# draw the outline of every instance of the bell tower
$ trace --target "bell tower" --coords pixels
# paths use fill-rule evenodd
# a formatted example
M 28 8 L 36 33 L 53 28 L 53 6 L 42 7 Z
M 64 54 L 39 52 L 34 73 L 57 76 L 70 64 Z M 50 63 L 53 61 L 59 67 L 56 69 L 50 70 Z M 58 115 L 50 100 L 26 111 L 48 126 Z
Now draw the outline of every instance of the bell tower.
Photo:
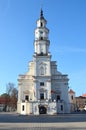
M 35 54 L 38 55 L 48 55 L 49 53 L 49 47 L 50 41 L 48 39 L 49 30 L 46 26 L 47 22 L 43 15 L 43 12 L 41 8 L 40 15 L 40 16 L 38 20 L 37 21 L 37 28 L 35 30 L 35 42 L 34 40 Z
M 49 33 L 49 29 L 46 26 L 47 22 L 43 15 L 43 11 L 41 8 L 40 12 L 40 16 L 38 20 L 37 21 L 37 26 L 35 30 L 35 34 L 34 47 L 34 53 L 33 57 L 34 65 L 34 80 L 35 80 L 34 84 L 36 93 L 35 92 L 36 96 L 36 100 L 39 100 L 37 99 L 41 100 L 41 98 L 43 98 L 42 100 L 45 99 L 43 100 L 49 99 L 47 100 L 51 99 L 51 63 L 50 65 L 51 61 L 51 56 L 49 52 L 49 48 L 50 42 L 48 38 Z
M 48 114 L 52 115 L 58 113 L 69 113 L 70 109 L 68 94 L 68 82 L 69 80 L 66 74 L 62 74 L 62 73 L 58 71 L 56 61 L 52 61 L 51 59 L 51 55 L 49 51 L 50 41 L 48 36 L 49 34 L 49 30 L 46 26 L 47 22 L 43 15 L 43 11 L 41 8 L 40 13 L 40 15 L 36 23 L 35 35 L 34 42 L 34 52 L 32 61 L 30 61 L 28 66 L 28 70 L 26 73 L 19 75 L 18 80 L 18 96 L 17 109 L 18 113 L 26 115 L 31 114 L 31 113 L 35 115 L 44 114 Z

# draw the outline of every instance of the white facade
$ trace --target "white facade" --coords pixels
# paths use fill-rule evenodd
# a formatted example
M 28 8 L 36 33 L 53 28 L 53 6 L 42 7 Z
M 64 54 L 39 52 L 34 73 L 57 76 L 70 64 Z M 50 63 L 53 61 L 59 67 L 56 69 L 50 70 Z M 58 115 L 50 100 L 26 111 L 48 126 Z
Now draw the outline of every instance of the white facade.
M 47 21 L 45 19 L 43 15 L 43 11 L 41 10 L 40 14 L 40 18 L 37 21 L 37 27 L 35 30 L 34 52 L 33 56 L 33 59 L 30 63 L 29 61 L 29 68 L 27 72 L 23 75 L 19 75 L 18 82 L 18 98 L 17 109 L 18 113 L 26 115 L 27 114 L 37 114 L 35 115 L 44 114 L 48 114 L 65 113 L 69 113 L 70 111 L 70 107 L 68 95 L 68 80 L 67 75 L 65 75 L 59 72 L 57 69 L 56 61 L 51 61 L 51 55 L 49 51 L 49 48 L 50 42 L 48 38 L 49 30 L 46 26 Z
M 85 104 L 84 110 L 86 111 L 86 106 Z

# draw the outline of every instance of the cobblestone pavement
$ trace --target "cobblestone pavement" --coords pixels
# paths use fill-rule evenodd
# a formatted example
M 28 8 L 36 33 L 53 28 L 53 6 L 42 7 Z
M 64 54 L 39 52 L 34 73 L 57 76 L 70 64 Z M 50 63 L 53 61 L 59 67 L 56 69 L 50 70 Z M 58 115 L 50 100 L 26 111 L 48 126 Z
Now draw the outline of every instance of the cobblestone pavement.
M 63 128 L 62 129 L 60 128 L 60 129 L 59 128 L 47 128 L 45 127 L 45 128 L 11 128 L 10 130 L 68 130 Z M 4 130 L 9 130 L 9 129 L 4 129 Z M 72 128 L 71 130 L 73 130 Z M 68 129 L 69 130 L 69 129 Z M 86 129 L 85 130 L 86 130 Z
M 82 114 L 65 114 L 53 115 L 49 116 L 51 115 L 41 115 L 37 116 L 29 115 L 28 116 L 16 114 L 17 113 L 0 113 L 0 123 L 57 123 L 55 122 L 59 123 L 62 122 L 60 123 L 65 122 L 86 122 L 86 113 Z
M 76 123 L 72 122 L 68 123 L 67 122 L 65 123 L 1 123 L 0 126 L 0 130 L 86 130 L 86 122 L 74 122 Z
M 86 130 L 86 128 L 83 129 L 83 128 L 78 129 L 80 128 L 76 129 L 77 128 L 50 128 L 44 127 L 46 128 L 14 128 L 4 129 L 0 129 L 1 130 Z
M 15 113 L 0 113 L 0 130 L 86 130 L 86 116 L 85 112 L 84 114 L 66 114 L 51 116 L 44 115 L 36 116 L 27 116 L 19 115 Z

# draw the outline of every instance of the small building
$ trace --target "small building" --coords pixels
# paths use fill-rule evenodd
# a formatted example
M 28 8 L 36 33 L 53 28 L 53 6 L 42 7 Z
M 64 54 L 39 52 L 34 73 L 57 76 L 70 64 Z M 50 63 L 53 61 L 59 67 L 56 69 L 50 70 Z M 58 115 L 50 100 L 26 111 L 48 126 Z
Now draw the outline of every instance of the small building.
M 83 93 L 85 94 L 81 94 L 83 95 L 81 96 L 85 98 L 84 105 L 84 109 L 86 112 L 86 93 Z
M 86 97 L 86 93 L 85 93 L 81 95 L 83 96 L 81 97 Z
M 77 110 L 82 111 L 85 109 L 86 103 L 86 97 L 82 96 L 78 96 L 80 97 L 76 97 L 76 104 Z
M 76 97 L 74 96 L 76 96 L 74 91 L 71 89 L 70 89 L 68 93 L 69 93 L 69 97 L 70 107 L 70 111 L 72 112 L 76 111 Z
M 49 29 L 46 26 L 47 22 L 43 15 L 43 12 L 41 8 L 40 15 L 40 16 L 36 23 L 37 23 L 37 27 L 35 30 L 34 50 L 33 58 L 31 62 L 29 62 L 29 67 L 28 71 L 24 74 L 19 75 L 18 80 L 18 97 L 17 108 L 17 112 L 21 114 L 27 115 L 31 114 L 35 115 L 44 114 L 53 115 L 59 113 L 70 113 L 70 106 L 68 92 L 69 85 L 68 84 L 69 79 L 67 74 L 62 74 L 62 73 L 58 71 L 56 61 L 52 61 L 51 58 L 52 55 L 51 54 L 49 51 L 50 41 L 48 37 L 49 33 Z

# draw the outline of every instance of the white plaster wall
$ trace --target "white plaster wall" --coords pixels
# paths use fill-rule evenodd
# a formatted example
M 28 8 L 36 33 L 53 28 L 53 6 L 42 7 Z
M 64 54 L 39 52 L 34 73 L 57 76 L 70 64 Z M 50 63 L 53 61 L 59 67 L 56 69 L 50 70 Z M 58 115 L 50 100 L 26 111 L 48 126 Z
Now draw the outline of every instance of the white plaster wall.
M 75 93 L 68 93 L 69 98 L 69 102 L 72 103 L 74 103 L 75 95 Z M 73 100 L 72 101 L 71 96 L 73 96 Z
M 56 102 L 50 102 L 48 105 L 47 114 L 52 115 L 57 114 L 57 107 Z
M 70 106 L 68 93 L 68 86 L 65 86 L 63 82 L 63 87 L 61 88 L 62 92 L 62 98 L 64 101 L 64 111 L 65 113 L 69 113 L 70 111 Z
M 37 22 L 37 27 L 40 27 L 41 25 L 41 21 L 43 23 L 43 27 L 45 27 L 46 23 L 47 22 L 43 19 L 40 20 L 40 18 Z

